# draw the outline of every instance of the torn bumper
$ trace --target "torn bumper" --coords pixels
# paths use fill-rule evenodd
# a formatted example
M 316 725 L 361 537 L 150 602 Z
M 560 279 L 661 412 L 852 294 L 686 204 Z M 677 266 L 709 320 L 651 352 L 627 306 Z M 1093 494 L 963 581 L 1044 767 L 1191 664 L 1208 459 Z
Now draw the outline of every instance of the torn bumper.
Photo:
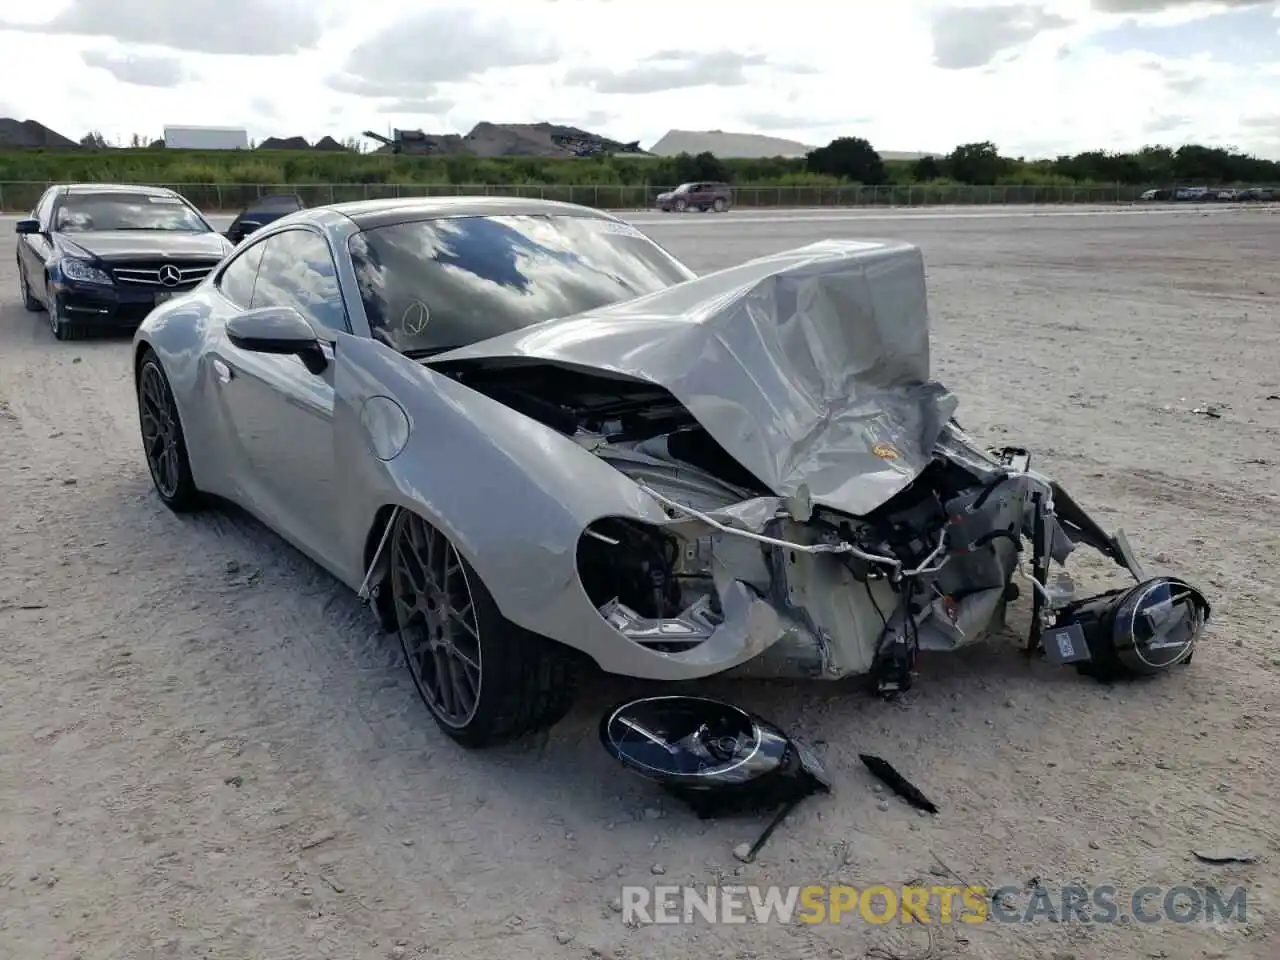
M 1007 605 L 1021 595 L 1014 575 L 1022 573 L 1031 591 L 1032 627 L 1028 650 L 1042 650 L 1047 632 L 1069 652 L 1049 657 L 1056 662 L 1116 661 L 1116 649 L 1138 650 L 1119 657 L 1143 673 L 1149 652 L 1117 633 L 1116 615 L 1137 616 L 1172 618 L 1171 598 L 1194 596 L 1190 609 L 1164 628 L 1183 647 L 1158 657 L 1184 662 L 1208 612 L 1207 601 L 1183 581 L 1145 582 L 1151 589 L 1103 594 L 1104 610 L 1094 598 L 1081 599 L 1063 564 L 1079 544 L 1105 554 L 1142 585 L 1146 579 L 1122 532 L 1107 534 L 1058 484 L 1032 471 L 1024 450 L 982 452 L 949 427 L 937 451 L 952 479 L 938 489 L 936 516 L 919 496 L 905 504 L 890 503 L 879 517 L 841 519 L 818 513 L 802 498 L 761 497 L 713 509 L 692 504 L 687 492 L 663 491 L 655 483 L 638 481 L 668 514 L 691 559 L 699 555 L 714 584 L 716 603 L 704 594 L 678 617 L 646 619 L 616 600 L 600 612 L 628 640 L 671 655 L 714 641 L 721 651 L 736 650 L 740 660 L 722 672 L 731 676 L 826 679 L 872 674 L 883 694 L 909 688 L 919 651 L 950 651 L 985 639 L 1004 628 Z

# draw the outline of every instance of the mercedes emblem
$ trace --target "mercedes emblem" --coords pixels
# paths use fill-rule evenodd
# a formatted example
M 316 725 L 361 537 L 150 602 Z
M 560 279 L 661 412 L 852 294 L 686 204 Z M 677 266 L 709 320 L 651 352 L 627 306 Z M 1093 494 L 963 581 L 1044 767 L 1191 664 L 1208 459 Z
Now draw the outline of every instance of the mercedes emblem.
M 159 278 L 162 284 L 170 287 L 178 285 L 181 281 L 181 272 L 177 267 L 171 264 L 166 264 L 159 270 Z

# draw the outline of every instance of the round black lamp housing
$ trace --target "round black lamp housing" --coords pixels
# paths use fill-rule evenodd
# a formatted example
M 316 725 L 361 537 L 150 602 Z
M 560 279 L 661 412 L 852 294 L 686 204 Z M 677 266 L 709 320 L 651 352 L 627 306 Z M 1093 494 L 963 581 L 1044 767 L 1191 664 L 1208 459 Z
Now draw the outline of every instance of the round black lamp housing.
M 730 704 L 701 696 L 649 696 L 613 707 L 601 721 L 600 736 L 605 749 L 630 770 L 654 782 L 690 805 L 703 817 L 780 805 L 829 787 L 819 761 L 807 747 L 791 739 L 773 724 Z
M 1055 626 L 1059 628 L 1077 626 L 1082 630 L 1090 658 L 1075 664 L 1080 672 L 1105 680 L 1154 675 L 1191 661 L 1195 645 L 1210 617 L 1210 604 L 1199 590 L 1179 578 L 1158 577 L 1146 580 L 1128 589 L 1113 591 L 1071 604 L 1059 612 Z

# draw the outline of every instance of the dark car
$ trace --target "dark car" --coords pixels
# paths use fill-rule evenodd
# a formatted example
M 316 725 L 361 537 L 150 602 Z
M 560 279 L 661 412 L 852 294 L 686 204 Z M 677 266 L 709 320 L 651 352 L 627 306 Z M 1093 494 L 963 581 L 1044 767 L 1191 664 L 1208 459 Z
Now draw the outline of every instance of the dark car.
M 1274 201 L 1277 192 L 1271 189 L 1254 187 L 1243 190 L 1238 194 L 1237 199 L 1246 202 L 1261 202 Z
M 233 244 L 238 244 L 247 236 L 257 230 L 285 216 L 303 209 L 304 205 L 296 194 L 273 194 L 258 199 L 243 210 L 232 222 L 225 235 Z
M 656 201 L 658 208 L 664 212 L 682 212 L 692 209 L 704 212 L 708 211 L 723 212 L 730 208 L 732 201 L 732 192 L 728 183 L 701 181 L 682 184 L 673 191 L 659 194 Z
M 18 273 L 24 305 L 32 312 L 47 310 L 53 335 L 59 340 L 75 339 L 91 329 L 136 328 L 157 303 L 192 290 L 234 247 L 184 197 L 167 188 L 102 184 L 74 184 L 49 187 L 30 215 L 16 224 Z

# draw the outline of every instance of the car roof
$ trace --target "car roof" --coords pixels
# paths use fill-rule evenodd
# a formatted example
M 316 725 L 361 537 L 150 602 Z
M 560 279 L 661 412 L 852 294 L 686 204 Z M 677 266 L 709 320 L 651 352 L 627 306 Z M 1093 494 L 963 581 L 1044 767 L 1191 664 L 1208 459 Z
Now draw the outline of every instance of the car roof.
M 74 183 L 60 185 L 60 192 L 65 195 L 70 194 L 87 194 L 124 193 L 136 195 L 157 196 L 179 196 L 176 192 L 169 188 L 145 185 L 138 185 L 103 183 Z
M 597 209 L 565 202 L 507 197 L 458 196 L 444 197 L 377 199 L 337 203 L 308 208 L 289 217 L 289 222 L 310 221 L 317 222 L 328 219 L 328 214 L 338 214 L 352 221 L 362 230 L 399 223 L 450 217 L 475 216 L 547 216 L 554 215 L 583 217 L 616 221 L 615 217 Z

